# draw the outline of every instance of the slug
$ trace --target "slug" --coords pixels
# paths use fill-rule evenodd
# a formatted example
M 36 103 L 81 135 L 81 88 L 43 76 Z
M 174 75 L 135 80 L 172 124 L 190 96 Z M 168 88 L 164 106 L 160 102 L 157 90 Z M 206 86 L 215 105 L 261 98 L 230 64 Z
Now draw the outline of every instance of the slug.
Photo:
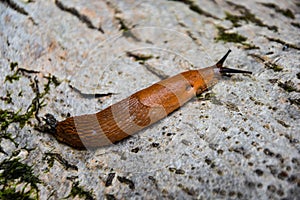
M 180 107 L 196 95 L 201 93 L 216 84 L 221 78 L 224 75 L 232 73 L 246 73 L 251 74 L 251 72 L 223 67 L 223 64 L 231 50 L 230 50 L 213 66 L 197 70 L 192 70 L 184 72 L 156 83 L 133 94 L 127 98 L 120 101 L 97 113 L 71 117 L 59 122 L 52 121 L 53 134 L 57 140 L 77 149 L 93 149 L 112 144 L 117 142 L 160 120 Z

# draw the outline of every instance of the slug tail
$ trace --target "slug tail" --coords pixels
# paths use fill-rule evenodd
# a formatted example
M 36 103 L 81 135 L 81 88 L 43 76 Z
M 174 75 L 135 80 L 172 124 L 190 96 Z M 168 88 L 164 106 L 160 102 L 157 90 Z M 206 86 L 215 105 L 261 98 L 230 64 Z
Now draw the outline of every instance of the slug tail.
M 233 69 L 225 67 L 223 67 L 223 64 L 231 51 L 230 48 L 227 53 L 216 63 L 216 67 L 219 68 L 221 74 L 226 74 L 239 73 L 252 74 L 252 72 L 243 70 Z

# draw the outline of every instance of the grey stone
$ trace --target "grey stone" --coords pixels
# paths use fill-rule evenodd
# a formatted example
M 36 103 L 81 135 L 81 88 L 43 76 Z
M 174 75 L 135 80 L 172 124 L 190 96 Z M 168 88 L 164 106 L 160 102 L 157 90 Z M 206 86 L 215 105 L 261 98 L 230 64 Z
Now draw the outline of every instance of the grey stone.
M 37 85 L 41 94 L 47 91 L 42 98 L 45 104 L 37 114 L 40 118 L 51 112 L 59 121 L 71 116 L 96 112 L 164 78 L 190 69 L 203 68 L 213 64 L 224 55 L 229 48 L 233 51 L 226 62 L 227 66 L 252 71 L 252 75 L 235 75 L 223 80 L 202 96 L 194 99 L 161 121 L 114 145 L 93 151 L 79 151 L 57 142 L 51 134 L 42 133 L 33 127 L 39 124 L 33 113 L 24 124 L 16 122 L 10 123 L 1 132 L 0 160 L 19 158 L 21 162 L 31 166 L 34 174 L 40 181 L 37 185 L 37 199 L 75 198 L 119 199 L 300 199 L 300 94 L 300 54 L 299 27 L 300 15 L 299 2 L 295 1 L 252 1 L 235 2 L 214 0 L 190 1 L 91 1 L 29 1 L 9 0 L 0 2 L 0 80 L 3 84 L 0 94 L 1 115 L 26 115 L 34 103 Z M 49 89 L 44 87 L 49 78 L 55 76 L 61 83 L 57 86 L 51 82 Z M 106 180 L 110 173 L 115 173 L 114 179 L 106 187 Z M 13 70 L 9 67 L 14 62 L 19 65 Z M 26 182 L 21 182 L 18 187 L 20 192 Z M 24 69 L 17 73 L 16 68 Z

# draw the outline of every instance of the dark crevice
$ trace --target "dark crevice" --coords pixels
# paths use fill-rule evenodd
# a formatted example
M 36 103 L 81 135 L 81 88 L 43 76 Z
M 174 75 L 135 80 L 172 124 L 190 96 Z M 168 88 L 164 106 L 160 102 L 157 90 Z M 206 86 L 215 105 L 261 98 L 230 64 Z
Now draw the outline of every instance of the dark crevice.
M 54 76 L 47 76 L 49 77 L 43 76 L 48 80 L 47 82 L 44 86 L 42 91 L 40 91 L 39 86 L 39 82 L 37 77 L 36 75 L 33 79 L 30 74 L 34 73 L 29 70 L 29 73 L 27 70 L 23 70 L 23 68 L 18 68 L 18 63 L 14 62 L 12 62 L 10 66 L 12 71 L 14 71 L 14 75 L 8 75 L 5 80 L 5 81 L 9 81 L 11 83 L 15 82 L 13 81 L 18 81 L 21 76 L 23 77 L 27 77 L 31 82 L 30 86 L 31 86 L 34 96 L 34 97 L 31 102 L 31 103 L 27 108 L 25 113 L 21 114 L 21 109 L 20 109 L 16 112 L 9 110 L 1 110 L 0 108 L 0 122 L 1 120 L 0 128 L 2 131 L 6 131 L 6 130 L 11 123 L 15 123 L 17 122 L 19 123 L 21 128 L 23 128 L 28 121 L 33 117 L 39 122 L 37 123 L 41 123 L 41 121 L 39 117 L 38 116 L 40 110 L 44 107 L 45 107 L 45 96 L 49 93 L 50 89 L 50 84 L 54 83 L 54 85 L 55 85 L 59 84 Z M 19 95 L 23 95 L 20 92 Z M 34 74 L 37 73 L 35 71 Z
M 133 58 L 134 60 L 140 62 L 138 63 L 143 63 L 148 60 L 153 58 L 153 55 L 149 54 L 136 53 L 129 51 L 127 51 L 126 54 L 127 56 Z
M 119 182 L 127 184 L 130 189 L 133 190 L 135 189 L 135 185 L 134 185 L 133 181 L 125 177 L 117 176 L 117 178 Z
M 269 60 L 265 57 L 261 56 L 257 54 L 247 54 L 252 57 L 259 62 L 265 65 L 266 68 L 271 69 L 275 72 L 279 72 L 283 70 L 283 67 Z
M 264 37 L 267 38 L 269 41 L 279 43 L 289 48 L 293 48 L 297 50 L 300 50 L 300 46 L 295 45 L 290 43 L 288 43 L 282 40 L 277 38 L 273 38 L 266 36 Z
M 70 192 L 68 196 L 61 199 L 74 199 L 76 196 L 80 198 L 81 199 L 90 200 L 94 200 L 95 198 L 93 197 L 93 193 L 84 189 L 83 187 L 79 186 L 79 182 L 77 181 L 78 182 L 73 182 L 71 191 Z
M 82 92 L 78 89 L 73 86 L 69 85 L 70 88 L 74 90 L 74 91 L 78 93 L 84 98 L 89 98 L 87 99 L 96 98 L 107 97 L 107 96 L 109 97 L 115 94 L 116 93 L 109 93 L 111 92 L 107 93 L 84 93 Z
M 27 16 L 29 16 L 28 19 L 34 24 L 32 25 L 38 25 L 34 20 L 25 9 L 12 0 L 0 0 L 0 2 L 1 2 L 17 12 L 23 15 Z
M 131 28 L 129 27 L 124 19 L 119 17 L 115 17 L 115 18 L 118 22 L 120 26 L 119 30 L 122 31 L 123 31 L 123 36 L 129 38 L 131 38 L 137 42 L 139 42 L 142 40 L 140 39 L 130 30 Z
M 109 173 L 105 183 L 105 187 L 108 187 L 112 185 L 113 180 L 115 176 L 115 173 Z
M 163 80 L 169 77 L 170 76 L 166 75 L 163 71 L 157 69 L 146 63 L 144 63 L 143 66 L 145 66 L 146 69 L 153 74 L 159 78 L 159 79 Z
M 137 53 L 128 51 L 126 54 L 128 57 L 132 58 L 136 61 L 143 65 L 146 69 L 147 70 L 156 76 L 160 79 L 162 80 L 167 78 L 170 76 L 166 75 L 163 71 L 157 69 L 149 64 L 146 63 L 146 61 L 153 58 L 153 55 Z
M 199 46 L 202 46 L 201 40 L 200 42 L 199 39 L 195 36 L 193 32 L 189 30 L 186 31 L 186 32 L 189 37 Z
M 0 2 L 1 2 L 7 5 L 12 9 L 16 11 L 21 14 L 28 16 L 29 15 L 27 11 L 23 8 L 17 4 L 17 3 L 12 0 L 0 0 Z
M 189 6 L 189 9 L 196 13 L 200 15 L 205 15 L 203 16 L 209 17 L 215 19 L 219 19 L 219 18 L 209 13 L 201 8 L 191 0 L 168 0 L 171 1 L 175 1 L 180 2 L 184 4 Z
M 275 4 L 271 3 L 259 3 L 262 5 L 268 8 L 274 9 L 277 13 L 280 13 L 286 17 L 293 19 L 295 19 L 295 17 L 293 13 L 290 9 L 282 9 Z
M 54 160 L 58 161 L 60 164 L 64 166 L 66 170 L 70 169 L 75 170 L 77 171 L 78 169 L 79 168 L 75 165 L 70 164 L 67 160 L 64 159 L 61 155 L 56 153 L 52 153 L 48 152 L 49 153 L 45 153 L 45 157 L 43 159 L 47 160 L 49 165 L 52 166 L 53 166 L 53 164 Z
M 227 1 L 228 5 L 229 5 L 235 9 L 236 10 L 241 11 L 239 12 L 243 15 L 239 16 L 232 15 L 227 13 L 227 19 L 230 18 L 236 18 L 236 16 L 239 21 L 245 21 L 246 23 L 251 22 L 261 27 L 265 27 L 276 32 L 278 31 L 278 27 L 274 26 L 271 26 L 264 23 L 252 13 L 244 6 L 231 2 Z
M 102 26 L 96 27 L 94 26 L 91 21 L 87 16 L 80 13 L 76 9 L 72 7 L 68 7 L 61 2 L 57 0 L 55 0 L 55 3 L 57 7 L 63 11 L 67 12 L 75 16 L 82 22 L 87 25 L 88 28 L 92 29 L 97 30 L 104 34 L 104 30 L 100 27 Z
M 142 40 L 136 36 L 131 30 L 132 29 L 136 26 L 135 25 L 131 26 L 127 24 L 129 24 L 126 20 L 121 17 L 122 15 L 122 11 L 118 9 L 116 5 L 114 5 L 109 1 L 105 1 L 107 6 L 114 12 L 114 18 L 117 22 L 119 26 L 119 31 L 122 31 L 123 36 L 127 38 L 132 38 L 134 41 L 139 42 Z
M 300 23 L 295 22 L 291 22 L 291 25 L 295 27 L 300 29 Z

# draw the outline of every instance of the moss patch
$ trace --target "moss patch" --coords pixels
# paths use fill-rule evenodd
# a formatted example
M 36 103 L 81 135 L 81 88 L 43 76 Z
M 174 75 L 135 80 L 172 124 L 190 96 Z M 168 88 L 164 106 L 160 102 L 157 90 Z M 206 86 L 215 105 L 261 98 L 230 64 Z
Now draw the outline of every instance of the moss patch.
M 45 106 L 44 102 L 45 96 L 49 93 L 51 84 L 58 86 L 60 83 L 55 76 L 51 76 L 43 77 L 47 79 L 47 82 L 44 87 L 41 93 L 38 86 L 38 80 L 36 77 L 33 79 L 29 76 L 23 76 L 30 79 L 31 83 L 30 85 L 35 96 L 32 100 L 30 105 L 27 107 L 26 112 L 22 112 L 22 107 L 17 111 L 8 110 L 4 110 L 0 109 L 0 130 L 5 131 L 9 125 L 9 124 L 19 122 L 22 129 L 26 123 L 31 118 L 38 113 L 41 108 Z M 18 64 L 15 62 L 10 63 L 10 67 L 14 74 L 7 76 L 4 82 L 9 81 L 7 82 L 13 83 L 13 81 L 18 81 L 24 74 L 29 73 L 38 73 L 34 71 L 29 71 L 18 67 Z M 10 97 L 12 92 L 8 91 L 6 97 L 2 97 L 1 99 L 6 101 L 6 103 L 12 103 L 12 99 Z M 22 92 L 18 92 L 19 96 L 23 96 Z
M 70 164 L 67 160 L 66 160 L 59 154 L 55 153 L 47 152 L 43 158 L 43 160 L 46 160 L 50 168 L 53 167 L 54 163 L 55 160 L 59 162 L 62 166 L 63 165 L 66 170 L 70 169 L 74 170 L 78 170 L 77 166 L 75 165 Z
M 11 62 L 10 65 L 11 71 L 15 71 L 14 74 L 10 75 L 7 75 L 5 79 L 4 83 L 7 81 L 11 83 L 16 80 L 19 80 L 20 76 L 18 70 L 15 70 L 15 69 L 18 65 L 18 63 L 16 62 Z
M 83 188 L 79 186 L 79 182 L 75 182 L 74 184 L 73 182 L 72 188 L 70 193 L 67 197 L 63 198 L 66 199 L 71 197 L 75 198 L 73 197 L 80 196 L 78 197 L 83 198 L 87 200 L 94 200 L 92 193 L 84 190 Z
M 198 100 L 203 101 L 210 101 L 214 104 L 218 105 L 222 105 L 222 102 L 221 101 L 217 99 L 216 94 L 211 92 L 205 92 L 207 93 L 203 93 L 197 94 L 197 96 Z
M 0 182 L 2 186 L 1 190 L 0 191 L 0 199 L 38 199 L 38 189 L 37 184 L 41 182 L 40 181 L 33 173 L 33 171 L 32 167 L 27 165 L 20 162 L 19 159 L 15 158 L 16 159 L 6 159 L 1 163 L 0 164 L 0 170 L 2 171 L 0 175 Z M 23 188 L 20 190 L 16 190 L 17 186 L 22 184 Z
M 231 42 L 236 43 L 242 43 L 246 41 L 247 39 L 247 38 L 243 36 L 238 34 L 239 33 L 227 33 L 225 28 L 221 27 L 222 26 L 217 26 L 218 32 L 218 36 L 214 39 L 217 41 Z
M 295 87 L 294 86 L 293 82 L 291 81 L 285 81 L 284 83 L 280 82 L 279 81 L 278 86 L 284 89 L 285 91 L 290 92 L 297 91 Z

